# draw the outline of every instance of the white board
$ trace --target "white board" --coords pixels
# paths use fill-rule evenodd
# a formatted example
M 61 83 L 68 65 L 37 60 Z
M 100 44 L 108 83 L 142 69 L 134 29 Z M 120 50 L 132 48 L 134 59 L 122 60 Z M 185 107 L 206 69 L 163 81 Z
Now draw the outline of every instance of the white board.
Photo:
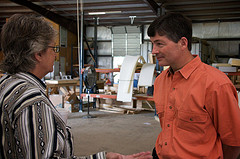
M 142 56 L 132 56 L 126 55 L 121 66 L 120 72 L 120 76 L 118 88 L 117 97 L 117 101 L 130 102 L 131 102 L 132 98 L 133 86 L 133 76 L 135 72 L 136 66 L 139 59 L 141 59 L 145 64 L 145 61 Z
M 147 63 L 143 65 L 141 69 L 139 78 L 138 82 L 138 86 L 152 86 L 153 84 L 153 76 L 156 64 Z

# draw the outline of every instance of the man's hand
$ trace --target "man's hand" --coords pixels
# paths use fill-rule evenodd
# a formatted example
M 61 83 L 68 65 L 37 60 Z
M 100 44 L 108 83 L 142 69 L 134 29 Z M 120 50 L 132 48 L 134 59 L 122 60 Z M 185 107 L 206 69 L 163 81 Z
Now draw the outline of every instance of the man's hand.
M 152 156 L 150 151 L 146 152 L 141 152 L 136 154 L 128 155 L 123 155 L 118 153 L 108 152 L 106 156 L 107 159 L 152 159 Z

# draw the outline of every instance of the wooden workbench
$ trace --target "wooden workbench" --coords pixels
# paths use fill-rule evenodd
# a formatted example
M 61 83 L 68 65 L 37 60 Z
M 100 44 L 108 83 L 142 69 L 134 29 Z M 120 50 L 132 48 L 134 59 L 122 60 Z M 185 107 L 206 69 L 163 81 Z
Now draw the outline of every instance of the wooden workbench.
M 72 86 L 73 88 L 74 93 L 76 93 L 76 86 L 79 85 L 79 80 L 71 79 L 67 80 L 48 80 L 44 81 L 46 82 L 46 94 L 48 97 L 49 93 L 52 94 L 57 90 L 59 90 L 60 87 L 66 87 L 69 92 L 70 88 L 68 87 Z

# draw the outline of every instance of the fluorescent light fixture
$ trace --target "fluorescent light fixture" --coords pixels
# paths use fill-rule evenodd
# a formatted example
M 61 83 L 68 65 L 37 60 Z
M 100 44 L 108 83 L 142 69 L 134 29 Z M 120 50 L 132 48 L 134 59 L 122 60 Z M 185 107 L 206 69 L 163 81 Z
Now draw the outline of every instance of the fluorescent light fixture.
M 99 15 L 106 14 L 106 12 L 90 12 L 87 14 L 92 15 Z
M 121 13 L 121 11 L 107 11 L 105 12 L 89 12 L 88 15 L 97 15 L 108 14 Z
M 111 14 L 118 13 L 122 13 L 122 11 L 107 11 L 106 14 Z

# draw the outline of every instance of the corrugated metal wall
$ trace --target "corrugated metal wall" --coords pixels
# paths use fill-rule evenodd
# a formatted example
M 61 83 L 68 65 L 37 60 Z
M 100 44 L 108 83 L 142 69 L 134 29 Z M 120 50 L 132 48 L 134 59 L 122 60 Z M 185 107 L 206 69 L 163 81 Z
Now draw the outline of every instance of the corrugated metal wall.
M 113 27 L 111 28 L 112 32 L 112 52 L 113 56 L 117 56 L 134 55 L 141 55 L 141 32 L 140 27 L 136 26 L 122 26 L 118 27 Z

